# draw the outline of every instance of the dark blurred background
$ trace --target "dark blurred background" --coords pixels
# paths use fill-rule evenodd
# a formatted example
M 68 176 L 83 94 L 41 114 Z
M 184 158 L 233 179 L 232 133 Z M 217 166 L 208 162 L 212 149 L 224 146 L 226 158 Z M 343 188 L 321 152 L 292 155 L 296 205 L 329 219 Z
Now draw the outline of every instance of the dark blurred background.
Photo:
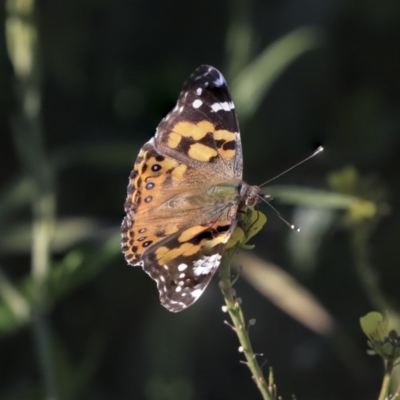
M 141 145 L 153 135 L 157 124 L 174 105 L 184 80 L 202 62 L 218 67 L 228 80 L 241 122 L 245 181 L 259 185 L 302 159 L 322 144 L 326 152 L 270 184 L 275 206 L 290 221 L 302 227 L 300 235 L 287 228 L 267 206 L 260 206 L 269 219 L 261 233 L 252 240 L 263 272 L 275 264 L 274 274 L 285 278 L 272 294 L 268 278 L 252 269 L 252 262 L 243 255 L 243 276 L 236 285 L 247 318 L 258 320 L 250 335 L 266 374 L 272 365 L 279 394 L 289 400 L 294 393 L 297 399 L 377 399 L 382 377 L 382 360 L 366 355 L 367 339 L 359 327 L 359 318 L 371 310 L 387 310 L 395 320 L 399 304 L 400 258 L 398 248 L 400 233 L 399 199 L 400 137 L 400 5 L 397 0 L 367 1 L 226 0 L 201 2 L 116 0 L 5 0 L 0 8 L 0 132 L 0 400 L 38 399 L 57 400 L 82 399 L 208 400 L 261 398 L 246 366 L 240 363 L 237 338 L 223 322 L 228 316 L 220 311 L 223 301 L 216 277 L 198 302 L 183 313 L 171 314 L 160 306 L 155 283 L 138 268 L 128 267 L 120 252 L 119 233 L 129 174 Z M 281 299 L 306 299 L 287 307 Z

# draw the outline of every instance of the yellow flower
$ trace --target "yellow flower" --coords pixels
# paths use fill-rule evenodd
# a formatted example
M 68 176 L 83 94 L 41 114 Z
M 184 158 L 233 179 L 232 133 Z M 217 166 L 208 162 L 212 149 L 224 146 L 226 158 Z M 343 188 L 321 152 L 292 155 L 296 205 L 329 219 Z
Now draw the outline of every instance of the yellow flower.
M 232 235 L 227 244 L 227 249 L 237 246 L 249 250 L 254 248 L 254 245 L 247 245 L 247 242 L 261 230 L 267 220 L 266 216 L 261 212 L 259 210 L 255 210 L 254 207 L 244 207 L 238 215 L 238 223 Z
M 391 323 L 387 315 L 383 315 L 378 312 L 371 312 L 360 319 L 361 328 L 369 339 L 368 344 L 375 354 L 381 355 L 384 358 L 393 360 L 400 357 L 400 338 L 396 330 L 391 328 Z

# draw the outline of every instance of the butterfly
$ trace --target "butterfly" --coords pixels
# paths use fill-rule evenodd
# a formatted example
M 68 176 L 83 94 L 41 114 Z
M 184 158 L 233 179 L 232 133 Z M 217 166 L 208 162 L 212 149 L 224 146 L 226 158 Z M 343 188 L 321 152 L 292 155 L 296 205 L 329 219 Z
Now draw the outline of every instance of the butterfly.
M 139 265 L 157 284 L 161 304 L 172 312 L 182 311 L 194 303 L 202 294 L 218 268 L 227 243 L 237 225 L 238 213 L 248 206 L 254 206 L 260 199 L 260 187 L 247 185 L 242 179 L 243 165 L 239 125 L 234 105 L 226 82 L 222 74 L 213 66 L 203 65 L 195 70 L 185 83 L 175 107 L 158 125 L 155 135 L 141 149 L 129 178 L 125 208 L 126 215 L 121 226 L 122 250 L 129 265 Z

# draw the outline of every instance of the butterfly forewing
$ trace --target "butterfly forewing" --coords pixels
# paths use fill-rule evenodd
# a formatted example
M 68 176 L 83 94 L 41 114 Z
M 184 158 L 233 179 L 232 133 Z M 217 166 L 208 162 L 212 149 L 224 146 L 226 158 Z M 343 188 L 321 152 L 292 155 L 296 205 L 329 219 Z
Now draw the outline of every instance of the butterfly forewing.
M 165 153 L 171 157 L 196 168 L 210 171 L 226 177 L 234 177 L 242 179 L 242 153 L 239 126 L 235 109 L 230 93 L 223 75 L 213 67 L 203 65 L 196 69 L 185 83 L 175 108 L 162 120 L 157 129 L 155 144 L 157 149 L 162 148 Z

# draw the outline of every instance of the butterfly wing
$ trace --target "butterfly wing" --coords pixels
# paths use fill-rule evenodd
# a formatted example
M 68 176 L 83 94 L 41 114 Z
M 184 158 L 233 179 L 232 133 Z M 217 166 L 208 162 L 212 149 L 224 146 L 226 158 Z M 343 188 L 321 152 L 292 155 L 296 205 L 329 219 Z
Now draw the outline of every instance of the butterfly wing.
M 226 82 L 222 74 L 214 67 L 203 65 L 195 70 L 185 83 L 178 99 L 176 106 L 159 124 L 155 138 L 155 147 L 161 154 L 168 156 L 194 168 L 212 173 L 216 171 L 223 176 L 242 179 L 242 172 L 243 168 L 241 143 L 239 125 L 234 105 Z
M 141 149 L 130 177 L 127 199 L 125 205 L 126 216 L 122 225 L 122 249 L 129 264 L 139 265 L 157 282 L 161 303 L 172 312 L 182 311 L 196 301 L 208 284 L 218 267 L 225 245 L 235 228 L 238 203 L 234 193 L 240 183 L 242 174 L 242 156 L 239 129 L 235 110 L 225 80 L 215 68 L 201 65 L 191 76 L 185 84 L 176 106 L 158 126 L 156 136 Z M 223 202 L 214 203 L 207 192 L 211 182 L 229 182 Z
M 201 295 L 211 280 L 219 265 L 226 243 L 231 235 L 235 225 L 228 220 L 224 221 L 220 220 L 206 227 L 198 226 L 182 230 L 160 242 L 142 255 L 143 266 L 148 266 L 144 269 L 157 283 L 161 304 L 169 310 L 173 312 L 181 311 L 193 304 Z
M 164 158 L 158 154 L 150 140 L 142 149 L 131 174 L 127 200 L 125 206 L 126 216 L 123 221 L 121 229 L 122 250 L 128 263 L 132 265 L 140 265 L 149 276 L 156 281 L 159 290 L 161 304 L 171 311 L 176 312 L 181 311 L 197 300 L 208 284 L 217 269 L 226 244 L 236 225 L 237 204 L 219 204 L 207 203 L 202 190 L 202 182 L 208 178 L 191 167 L 182 168 L 182 164 L 172 159 Z M 181 188 L 183 172 L 188 183 Z

